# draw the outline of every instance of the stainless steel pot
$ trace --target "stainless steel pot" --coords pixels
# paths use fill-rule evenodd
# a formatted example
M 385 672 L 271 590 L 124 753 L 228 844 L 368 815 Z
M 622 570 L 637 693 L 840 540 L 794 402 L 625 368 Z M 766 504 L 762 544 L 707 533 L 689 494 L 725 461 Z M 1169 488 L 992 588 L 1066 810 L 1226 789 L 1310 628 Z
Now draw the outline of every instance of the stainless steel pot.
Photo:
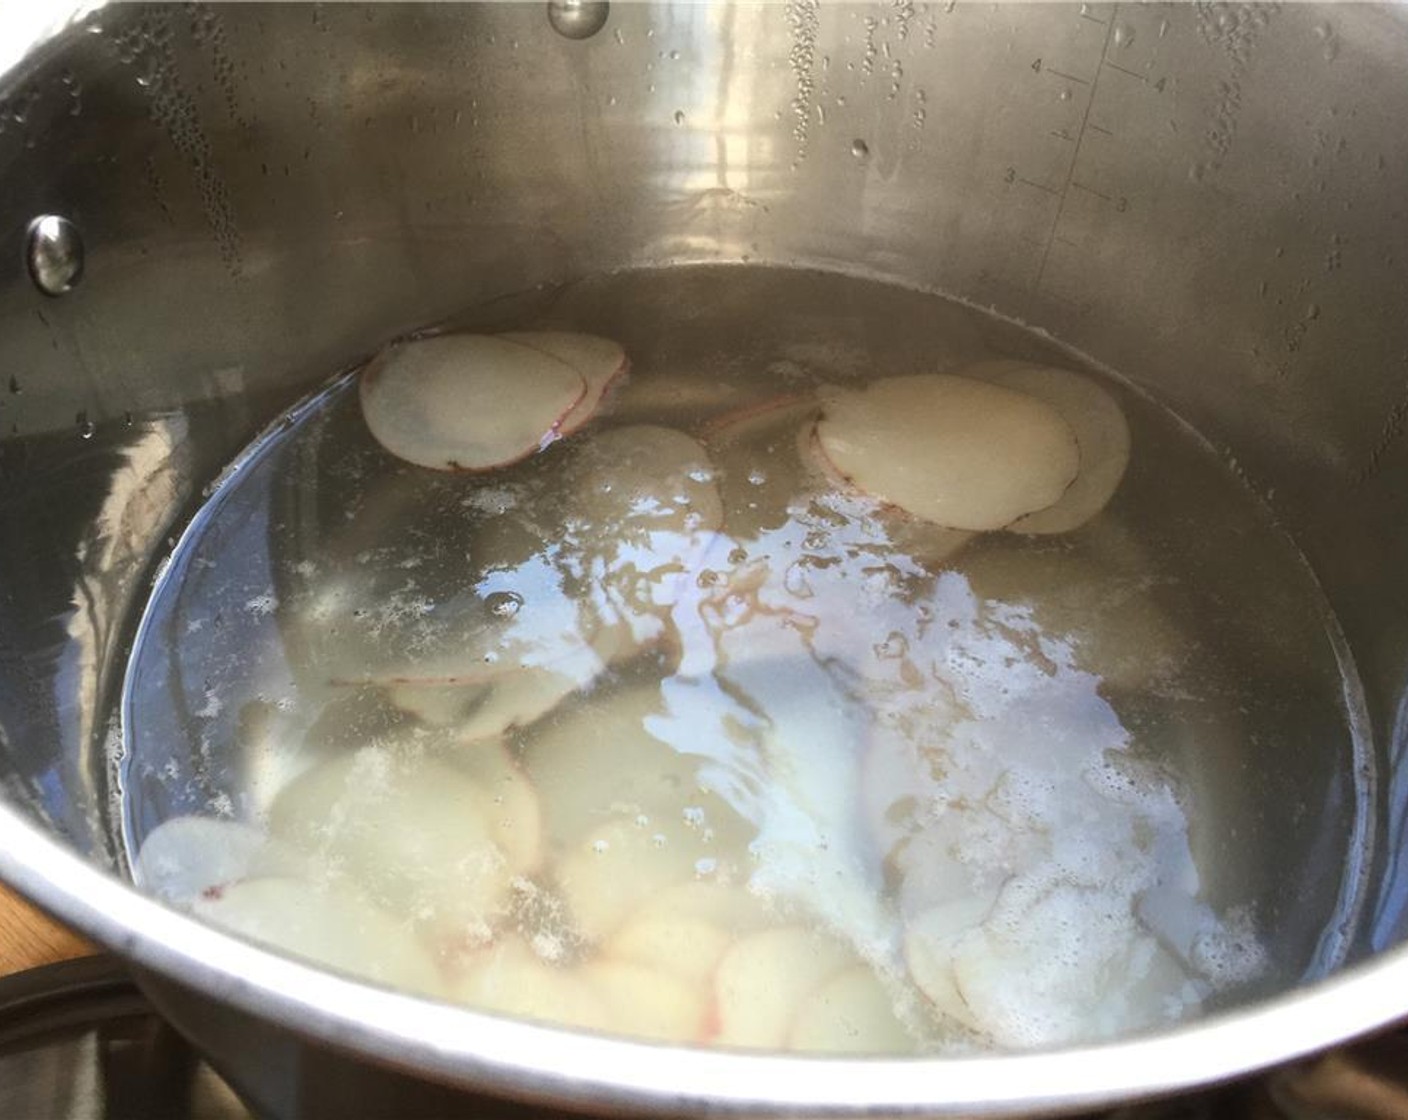
M 1216 1081 L 1321 1049 L 1408 1015 L 1401 703 L 1408 649 L 1400 574 L 1408 569 L 1408 315 L 1408 137 L 1407 20 L 1397 6 L 1234 4 L 615 4 L 112 6 L 45 37 L 0 80 L 0 479 L 0 875 L 133 962 L 147 991 L 252 1099 L 276 1116 L 445 1106 L 458 1090 L 590 1109 L 778 1114 L 1033 1115 L 1124 1101 Z M 1352 792 L 1320 777 L 1325 759 L 1275 757 L 1266 774 L 1293 774 L 1317 795 L 1305 826 L 1266 837 L 1304 879 L 1280 884 L 1288 924 L 1315 917 L 1348 965 L 1335 975 L 1157 1036 L 1055 1053 L 953 1060 L 823 1061 L 649 1047 L 506 1021 L 373 989 L 270 954 L 167 910 L 123 885 L 114 829 L 113 702 L 134 612 L 169 533 L 199 501 L 200 489 L 262 424 L 328 374 L 404 328 L 537 285 L 630 266 L 749 261 L 851 272 L 956 294 L 1042 328 L 1143 384 L 1226 450 L 1312 562 L 1360 670 L 1350 687 L 1372 753 L 1355 764 L 1374 811 L 1351 822 Z M 1315 822 L 1330 818 L 1364 841 L 1362 861 L 1316 846 Z

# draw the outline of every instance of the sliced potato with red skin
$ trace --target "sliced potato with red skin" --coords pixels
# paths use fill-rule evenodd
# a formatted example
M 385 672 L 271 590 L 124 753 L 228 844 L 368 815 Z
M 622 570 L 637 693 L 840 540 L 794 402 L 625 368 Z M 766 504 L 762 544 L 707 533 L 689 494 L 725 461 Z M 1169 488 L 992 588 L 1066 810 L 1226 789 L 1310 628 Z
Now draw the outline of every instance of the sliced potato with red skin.
M 866 494 L 950 529 L 981 531 L 1001 529 L 1025 515 L 1055 505 L 1076 477 L 1080 463 L 1075 435 L 1056 409 L 1032 397 L 997 385 L 949 375 L 923 374 L 878 380 L 862 391 L 836 392 L 827 397 L 813 446 L 837 474 Z
M 606 941 L 602 949 L 606 955 L 616 960 L 632 962 L 668 972 L 687 981 L 701 983 L 711 978 L 717 964 L 732 943 L 733 935 L 716 925 L 687 915 L 669 913 L 664 907 L 648 905 L 626 919 Z
M 485 471 L 512 464 L 534 453 L 557 437 L 560 425 L 587 393 L 587 383 L 575 368 L 539 349 L 487 335 L 445 334 L 392 345 L 374 358 L 360 376 L 360 398 L 363 416 L 375 440 L 391 454 L 418 465 L 441 470 Z
M 1066 533 L 1080 527 L 1104 509 L 1121 482 L 1130 457 L 1130 430 L 1122 409 L 1111 394 L 1090 377 L 1062 369 L 1009 360 L 983 362 L 961 371 L 961 375 L 1011 388 L 1049 404 L 1059 412 L 1073 432 L 1079 449 L 1080 467 L 1075 479 L 1059 500 L 1051 506 L 1018 519 L 1008 526 L 1009 531 L 1026 534 Z
M 691 983 L 672 973 L 644 964 L 605 957 L 585 963 L 580 970 L 581 977 L 601 998 L 607 1009 L 610 1028 L 624 1034 L 668 1042 L 687 1042 L 699 1040 L 704 1032 L 708 1010 L 708 989 L 702 981 Z
M 570 436 L 587 423 L 596 413 L 606 393 L 629 370 L 629 360 L 618 343 L 599 336 L 577 332 L 548 330 L 504 333 L 500 338 L 539 350 L 573 367 L 584 378 L 586 391 L 582 398 L 563 418 L 558 429 L 561 436 Z
M 453 941 L 478 940 L 506 906 L 514 866 L 495 839 L 492 801 L 482 788 L 448 766 L 425 757 L 402 757 L 384 748 L 370 747 L 314 766 L 283 788 L 270 809 L 271 834 L 310 859 L 329 881 L 352 880 L 375 903 L 416 923 L 418 927 Z
M 576 971 L 551 964 L 541 959 L 526 942 L 517 936 L 506 935 L 474 956 L 449 989 L 449 997 L 454 1001 L 476 1009 L 553 1024 L 602 1031 L 613 1028 L 610 1011 L 600 994 Z
M 787 1043 L 798 1011 L 809 995 L 836 974 L 856 962 L 853 952 L 834 939 L 807 927 L 793 925 L 760 931 L 738 940 L 718 963 L 714 983 L 717 1035 L 711 1040 L 721 1045 L 762 1049 L 782 1049 Z
M 903 1054 L 915 1051 L 916 1041 L 896 1014 L 893 996 L 868 965 L 860 964 L 838 973 L 804 998 L 797 1010 L 788 1039 L 788 1048 L 795 1051 L 842 1054 Z
M 420 994 L 440 995 L 442 984 L 439 974 L 414 931 L 350 890 L 291 878 L 251 878 L 212 890 L 194 901 L 193 910 L 197 916 L 234 933 L 288 953 L 373 982 Z

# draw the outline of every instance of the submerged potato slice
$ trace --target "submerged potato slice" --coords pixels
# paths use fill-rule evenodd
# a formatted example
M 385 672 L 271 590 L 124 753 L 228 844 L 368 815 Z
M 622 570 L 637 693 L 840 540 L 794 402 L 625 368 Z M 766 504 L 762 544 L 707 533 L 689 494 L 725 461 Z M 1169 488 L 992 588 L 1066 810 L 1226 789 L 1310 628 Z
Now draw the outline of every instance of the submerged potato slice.
M 718 926 L 695 917 L 669 912 L 658 906 L 648 905 L 626 920 L 605 943 L 605 953 L 613 959 L 651 966 L 691 982 L 703 982 L 711 976 L 718 962 L 731 943 L 731 935 Z
M 444 937 L 475 940 L 486 936 L 489 921 L 503 911 L 514 869 L 496 840 L 491 818 L 493 807 L 483 789 L 444 764 L 425 758 L 398 759 L 391 751 L 370 747 L 312 768 L 283 789 L 270 808 L 271 832 L 314 860 L 327 878 L 355 880 L 374 902 Z
M 610 1027 L 624 1034 L 671 1042 L 687 1042 L 699 1039 L 704 1030 L 708 1005 L 707 988 L 701 983 L 690 983 L 667 971 L 633 962 L 604 958 L 587 963 L 581 970 L 583 980 L 600 996 L 608 1011 Z
M 1059 500 L 1077 475 L 1079 454 L 1074 434 L 1056 409 L 1028 395 L 996 385 L 948 375 L 915 375 L 878 380 L 862 391 L 837 393 L 827 400 L 814 444 L 838 474 L 867 494 L 900 507 L 914 515 L 949 528 L 982 531 L 1004 528 L 1024 515 L 1047 508 Z
M 393 345 L 372 360 L 360 378 L 360 398 L 363 416 L 374 438 L 390 453 L 415 464 L 442 470 L 483 471 L 510 464 L 528 456 L 556 435 L 558 426 L 586 394 L 587 384 L 577 369 L 539 349 L 487 335 L 447 334 Z
M 565 437 L 579 430 L 595 413 L 607 391 L 628 371 L 629 362 L 623 349 L 615 341 L 586 333 L 563 331 L 506 332 L 498 337 L 539 350 L 573 367 L 585 381 L 586 391 L 581 399 L 563 418 L 559 426 L 559 433 Z
M 610 1013 L 602 997 L 580 975 L 542 960 L 524 940 L 514 936 L 507 936 L 478 953 L 449 991 L 450 999 L 477 1009 L 551 1023 L 595 1030 L 609 1029 L 612 1025 Z
M 485 814 L 494 840 L 507 856 L 514 871 L 520 874 L 531 874 L 537 870 L 543 858 L 543 827 L 538 795 L 500 740 L 474 738 L 464 743 L 453 759 L 453 766 L 472 780 L 486 795 Z
M 1067 370 L 1007 360 L 980 363 L 962 371 L 963 375 L 1007 387 L 1045 402 L 1057 410 L 1072 430 L 1079 448 L 1080 466 L 1074 482 L 1054 505 L 1014 521 L 1008 528 L 1014 532 L 1032 534 L 1064 533 L 1078 528 L 1101 511 L 1113 495 L 1123 477 L 1130 455 L 1130 430 L 1122 409 L 1112 396 L 1093 379 Z
M 677 750 L 647 729 L 650 721 L 665 711 L 658 687 L 644 687 L 588 699 L 553 720 L 544 722 L 524 747 L 523 765 L 541 800 L 549 841 L 559 848 L 569 846 L 587 832 L 619 816 L 647 816 L 654 826 L 681 824 L 686 810 L 712 833 L 719 850 L 742 849 L 753 833 L 723 798 L 702 788 L 699 776 L 700 759 Z
M 232 932 L 299 957 L 388 986 L 422 994 L 439 994 L 441 982 L 431 959 L 413 932 L 351 891 L 313 884 L 297 879 L 272 877 L 243 880 L 194 901 L 194 914 Z
M 896 1015 L 892 996 L 868 965 L 856 965 L 837 974 L 802 1000 L 795 1016 L 788 1041 L 788 1048 L 796 1051 L 848 1054 L 874 1053 L 903 1054 L 915 1050 L 915 1041 Z
M 837 973 L 856 962 L 853 954 L 836 940 L 803 926 L 783 926 L 754 933 L 738 941 L 720 960 L 715 976 L 715 1006 L 718 1028 L 716 1040 L 720 1045 L 778 1050 L 787 1044 L 798 1011 L 806 997 Z
M 642 821 L 620 817 L 586 834 L 558 865 L 556 880 L 580 934 L 595 942 L 610 936 L 630 915 L 657 892 L 696 877 L 700 860 L 712 858 L 712 847 L 681 823 Z
M 268 839 L 258 830 L 243 823 L 197 816 L 182 816 L 166 820 L 146 835 L 133 866 L 134 879 L 139 886 L 167 902 L 185 905 L 209 888 L 246 878 Z

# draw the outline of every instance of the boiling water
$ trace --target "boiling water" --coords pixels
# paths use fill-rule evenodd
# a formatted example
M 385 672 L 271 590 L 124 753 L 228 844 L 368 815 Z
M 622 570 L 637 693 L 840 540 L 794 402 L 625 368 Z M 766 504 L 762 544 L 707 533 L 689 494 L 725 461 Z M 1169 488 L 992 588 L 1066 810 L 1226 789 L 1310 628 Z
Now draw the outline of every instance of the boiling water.
M 1145 1030 L 1334 964 L 1353 897 L 1355 768 L 1332 625 L 1307 569 L 1255 500 L 1200 439 L 1149 400 L 1105 378 L 1131 424 L 1132 461 L 1110 506 L 1079 530 L 1046 537 L 940 532 L 820 475 L 807 454 L 816 393 L 896 374 L 950 371 L 998 355 L 1079 368 L 1046 340 L 934 296 L 824 274 L 733 268 L 621 273 L 467 313 L 459 329 L 565 328 L 611 336 L 627 349 L 632 371 L 587 428 L 521 463 L 483 474 L 442 474 L 395 461 L 366 433 L 352 374 L 290 412 L 221 478 L 158 578 L 131 657 L 124 703 L 126 835 L 138 881 L 215 922 L 370 979 L 494 1010 L 676 1041 L 851 1051 L 1045 1046 Z

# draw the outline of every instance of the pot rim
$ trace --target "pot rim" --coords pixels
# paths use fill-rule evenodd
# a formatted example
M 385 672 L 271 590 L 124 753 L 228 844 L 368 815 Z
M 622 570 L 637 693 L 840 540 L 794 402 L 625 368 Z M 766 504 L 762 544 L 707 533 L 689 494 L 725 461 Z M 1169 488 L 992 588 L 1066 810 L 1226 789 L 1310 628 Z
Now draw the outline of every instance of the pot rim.
M 1192 1090 L 1314 1053 L 1391 1024 L 1408 1013 L 1408 949 L 1393 949 L 1326 979 L 1247 1007 L 1218 1013 L 1154 1035 L 1047 1052 L 955 1058 L 819 1058 L 733 1052 L 638 1042 L 514 1020 L 375 987 L 257 947 L 167 907 L 61 845 L 9 804 L 0 803 L 0 876 L 38 905 L 124 957 L 166 978 L 312 1039 L 455 1085 L 537 1103 L 646 1112 L 836 1116 L 920 1114 L 939 1117 L 1055 1114 Z

